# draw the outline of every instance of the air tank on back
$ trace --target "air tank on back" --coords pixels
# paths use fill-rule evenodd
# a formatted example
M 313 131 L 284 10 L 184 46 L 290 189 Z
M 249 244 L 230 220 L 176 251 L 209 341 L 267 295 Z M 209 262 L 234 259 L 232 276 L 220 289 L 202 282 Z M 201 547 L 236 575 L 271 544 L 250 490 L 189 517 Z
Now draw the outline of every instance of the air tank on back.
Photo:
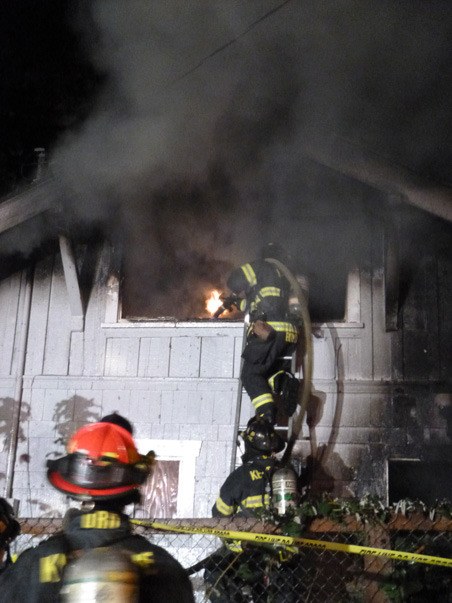
M 297 475 L 294 470 L 289 467 L 283 467 L 274 471 L 272 478 L 272 506 L 279 515 L 284 515 L 291 507 L 295 507 L 298 501 Z
M 113 547 L 91 549 L 82 553 L 79 558 L 69 563 L 66 568 L 61 593 L 61 600 L 67 603 L 97 603 L 101 602 L 116 603 L 137 603 L 139 593 L 138 574 L 137 569 L 125 552 Z

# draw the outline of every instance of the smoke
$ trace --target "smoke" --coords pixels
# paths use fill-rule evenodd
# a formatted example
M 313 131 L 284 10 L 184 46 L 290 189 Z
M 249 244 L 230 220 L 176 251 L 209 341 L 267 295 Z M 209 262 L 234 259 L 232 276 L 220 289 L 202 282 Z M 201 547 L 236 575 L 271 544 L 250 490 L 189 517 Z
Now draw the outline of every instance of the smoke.
M 151 299 L 158 314 L 172 298 L 175 308 L 194 298 L 193 283 L 196 279 L 200 288 L 222 285 L 228 269 L 234 264 L 251 258 L 265 241 L 277 239 L 286 243 L 303 268 L 337 288 L 337 278 L 364 253 L 374 217 L 365 198 L 375 201 L 378 195 L 307 160 L 299 150 L 311 140 L 327 145 L 345 137 L 427 173 L 445 142 L 444 129 L 438 127 L 447 109 L 438 69 L 445 64 L 446 4 L 415 2 L 329 2 L 193 2 L 129 0 L 98 0 L 90 3 L 90 28 L 82 31 L 93 62 L 106 76 L 106 82 L 86 123 L 63 137 L 53 155 L 52 170 L 77 201 L 68 208 L 80 221 L 100 221 L 124 247 L 128 298 L 137 303 L 139 313 Z M 186 313 L 195 311 L 185 303 Z

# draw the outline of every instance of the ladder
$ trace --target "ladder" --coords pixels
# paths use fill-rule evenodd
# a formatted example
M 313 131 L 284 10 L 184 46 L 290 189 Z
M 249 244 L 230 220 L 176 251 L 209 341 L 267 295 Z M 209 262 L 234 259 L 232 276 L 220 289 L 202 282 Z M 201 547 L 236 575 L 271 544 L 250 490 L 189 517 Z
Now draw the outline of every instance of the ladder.
M 240 377 L 242 368 L 242 360 L 241 362 L 238 382 L 236 412 L 234 427 L 234 439 L 231 458 L 231 472 L 238 467 L 241 463 L 237 456 L 239 433 L 245 430 L 249 419 L 254 416 L 255 412 L 250 399 L 244 388 Z M 293 418 L 295 415 L 289 418 L 278 411 L 276 422 L 274 429 L 284 440 L 288 440 L 292 434 Z M 299 380 L 300 376 L 296 371 L 297 367 L 296 354 L 296 350 L 292 355 L 279 358 L 284 369 L 291 371 Z M 242 351 L 246 342 L 247 323 L 245 323 Z M 247 400 L 247 405 L 242 403 Z
M 275 429 L 281 434 L 285 435 L 289 444 L 286 449 L 289 459 L 295 441 L 300 438 L 302 431 L 302 426 L 310 396 L 312 380 L 313 360 L 312 332 L 307 299 L 299 283 L 288 269 L 280 261 L 273 259 L 266 260 L 275 265 L 286 277 L 290 284 L 293 292 L 298 298 L 300 306 L 300 317 L 302 321 L 305 340 L 305 348 L 302 360 L 304 382 L 298 406 L 295 412 L 285 425 L 276 423 Z M 231 462 L 231 472 L 237 467 L 237 448 L 236 443 L 240 429 L 244 429 L 248 420 L 252 415 L 244 416 L 242 400 L 244 393 L 240 377 L 242 367 L 240 367 L 235 421 L 234 426 L 234 438 Z M 290 362 L 291 372 L 300 380 L 300 374 L 296 370 L 296 351 L 292 356 L 283 359 Z M 242 350 L 246 342 L 247 321 L 245 320 Z M 250 413 L 252 408 L 251 400 L 249 402 Z

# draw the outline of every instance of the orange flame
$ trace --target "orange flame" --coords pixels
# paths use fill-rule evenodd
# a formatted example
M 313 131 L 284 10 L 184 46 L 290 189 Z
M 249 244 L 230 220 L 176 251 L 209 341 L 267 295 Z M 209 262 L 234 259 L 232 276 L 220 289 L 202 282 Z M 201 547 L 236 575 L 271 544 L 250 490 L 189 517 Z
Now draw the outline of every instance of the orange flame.
M 212 290 L 211 293 L 210 297 L 206 300 L 206 308 L 209 313 L 213 316 L 217 310 L 222 304 L 222 300 L 220 298 L 220 292 L 216 290 Z

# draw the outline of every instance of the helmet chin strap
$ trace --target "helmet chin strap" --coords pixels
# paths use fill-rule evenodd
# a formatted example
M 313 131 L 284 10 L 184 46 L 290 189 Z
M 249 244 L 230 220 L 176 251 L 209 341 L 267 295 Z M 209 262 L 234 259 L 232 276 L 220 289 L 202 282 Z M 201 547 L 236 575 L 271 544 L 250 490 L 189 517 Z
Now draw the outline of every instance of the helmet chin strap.
M 265 459 L 270 458 L 273 456 L 272 452 L 266 452 L 257 450 L 245 442 L 245 451 L 241 458 L 243 463 L 258 459 Z

